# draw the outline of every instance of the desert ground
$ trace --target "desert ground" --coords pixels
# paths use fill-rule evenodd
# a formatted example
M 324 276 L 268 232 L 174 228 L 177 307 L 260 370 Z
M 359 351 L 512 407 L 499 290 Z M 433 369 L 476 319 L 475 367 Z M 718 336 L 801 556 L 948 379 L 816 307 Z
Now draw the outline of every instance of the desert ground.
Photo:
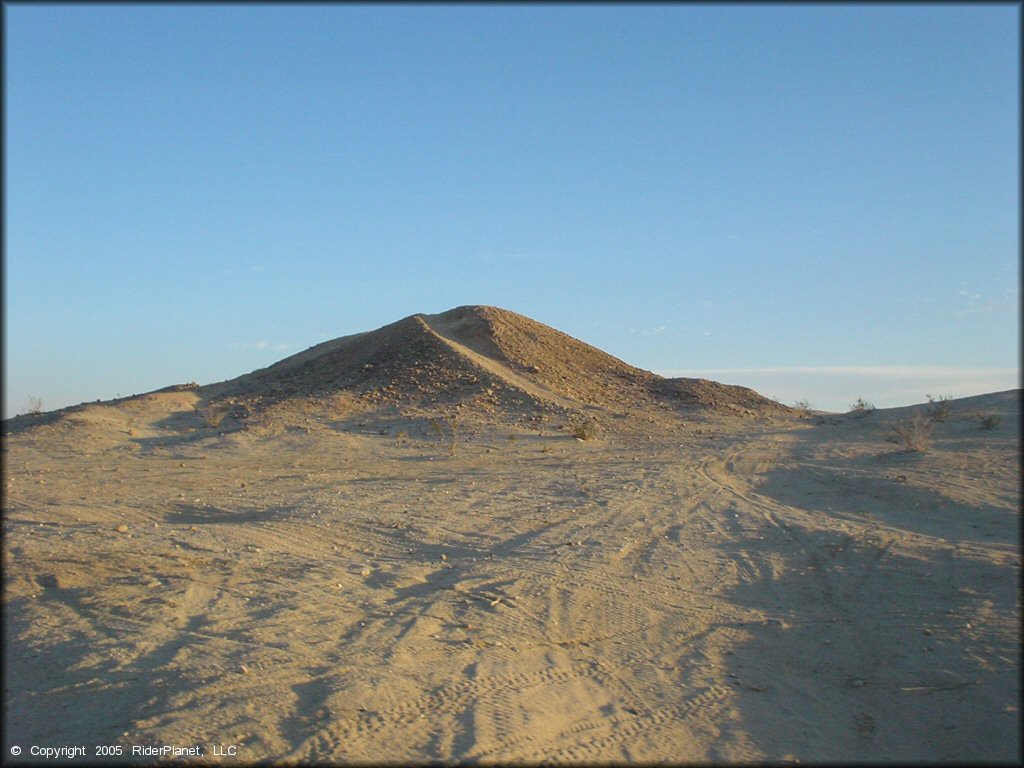
M 256 373 L 211 386 L 188 385 L 6 421 L 3 448 L 4 752 L 82 745 L 93 760 L 98 746 L 121 746 L 123 761 L 156 762 L 158 756 L 132 757 L 133 746 L 201 747 L 194 763 L 498 762 L 502 763 L 1020 761 L 1020 390 L 954 400 L 922 452 L 889 440 L 894 426 L 935 405 L 833 414 L 799 412 L 713 382 L 662 380 L 504 314 L 462 309 L 329 342 Z

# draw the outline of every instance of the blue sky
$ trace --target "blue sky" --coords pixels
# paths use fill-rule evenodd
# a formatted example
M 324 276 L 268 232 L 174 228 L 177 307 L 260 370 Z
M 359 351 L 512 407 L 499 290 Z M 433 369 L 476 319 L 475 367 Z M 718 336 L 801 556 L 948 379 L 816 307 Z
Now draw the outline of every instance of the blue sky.
M 752 386 L 767 395 L 840 411 L 860 396 L 882 407 L 922 402 L 926 393 L 963 396 L 1019 386 L 1019 7 L 1015 5 L 553 5 L 94 5 L 5 5 L 5 417 L 26 410 L 33 396 L 47 409 L 194 380 L 204 384 L 243 374 L 327 339 L 374 328 L 416 312 L 437 312 L 463 304 L 493 304 L 531 316 L 646 369 Z

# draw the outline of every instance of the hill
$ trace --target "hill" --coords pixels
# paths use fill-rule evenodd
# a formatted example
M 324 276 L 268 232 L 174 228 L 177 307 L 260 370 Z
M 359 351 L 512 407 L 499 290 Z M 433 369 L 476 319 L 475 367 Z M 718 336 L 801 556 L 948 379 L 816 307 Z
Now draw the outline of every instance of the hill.
M 616 429 L 639 425 L 676 429 L 677 417 L 720 411 L 750 417 L 793 414 L 792 410 L 749 389 L 702 379 L 666 378 L 631 365 L 576 338 L 515 312 L 490 306 L 461 306 L 438 314 L 414 314 L 380 328 L 323 342 L 266 367 L 220 383 L 171 385 L 149 393 L 5 420 L 3 428 L 8 433 L 69 420 L 132 436 L 170 430 L 198 435 L 207 430 L 228 432 L 260 423 L 293 423 L 311 418 L 322 421 L 360 413 L 390 414 L 410 418 L 457 414 L 508 423 L 546 420 L 546 414 L 563 421 L 599 417 L 614 418 Z M 137 417 L 125 417 L 120 411 L 138 411 Z
M 783 406 L 746 388 L 698 379 L 668 379 L 633 366 L 567 334 L 519 314 L 493 306 L 460 306 L 439 314 L 415 314 L 379 329 L 328 341 L 222 385 L 217 396 L 264 404 L 294 397 L 321 397 L 345 390 L 373 403 L 417 405 L 458 404 L 494 411 L 527 407 L 568 412 L 593 407 L 622 412 L 663 405 L 757 411 L 789 411 Z

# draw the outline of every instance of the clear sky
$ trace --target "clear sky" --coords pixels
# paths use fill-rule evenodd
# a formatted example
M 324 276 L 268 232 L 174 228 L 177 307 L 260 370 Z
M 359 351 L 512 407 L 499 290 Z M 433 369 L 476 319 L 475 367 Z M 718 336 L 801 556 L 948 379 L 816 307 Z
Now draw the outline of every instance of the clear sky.
M 816 407 L 843 411 L 859 396 L 881 407 L 923 402 L 926 394 L 963 396 L 1019 386 L 1020 7 L 1016 5 L 330 5 L 5 5 L 5 416 L 23 412 L 34 396 L 48 409 L 190 381 L 211 383 L 254 370 L 321 341 L 464 304 L 492 304 L 531 316 L 647 370 L 747 385 L 787 403 L 806 398 Z

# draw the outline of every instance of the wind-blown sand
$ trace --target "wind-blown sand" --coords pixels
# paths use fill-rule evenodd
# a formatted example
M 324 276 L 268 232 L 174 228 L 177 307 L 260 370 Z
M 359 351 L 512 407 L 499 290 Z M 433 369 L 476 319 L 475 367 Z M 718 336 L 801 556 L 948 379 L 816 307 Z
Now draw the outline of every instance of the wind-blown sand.
M 886 440 L 892 423 L 924 407 L 802 417 L 745 389 L 649 375 L 510 312 L 462 308 L 324 344 L 256 374 L 208 387 L 184 387 L 7 422 L 4 443 L 5 753 L 30 746 L 119 745 L 200 745 L 208 762 L 303 761 L 687 762 L 814 761 L 1016 761 L 1020 759 L 1020 390 L 953 401 L 949 420 L 935 424 L 931 450 L 913 454 Z M 595 419 L 599 436 L 582 442 L 569 433 L 584 418 Z M 978 413 L 1002 418 L 995 430 L 981 429 Z

